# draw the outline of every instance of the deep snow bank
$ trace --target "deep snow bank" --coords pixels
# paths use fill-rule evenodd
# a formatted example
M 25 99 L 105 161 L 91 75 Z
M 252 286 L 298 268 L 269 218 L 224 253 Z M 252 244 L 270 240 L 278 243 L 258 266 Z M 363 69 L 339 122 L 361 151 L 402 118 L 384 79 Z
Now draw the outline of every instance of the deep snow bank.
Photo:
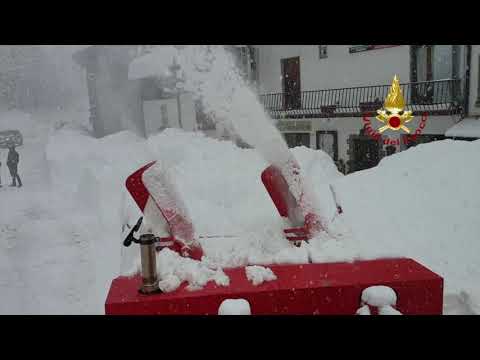
M 49 158 L 60 182 L 69 183 L 80 202 L 90 198 L 92 202 L 88 208 L 101 219 L 101 237 L 109 239 L 103 255 L 111 257 L 107 278 L 117 275 L 119 253 L 123 253 L 124 271 L 131 270 L 138 258 L 138 248 L 120 249 L 122 223 L 134 224 L 140 214 L 124 189 L 125 178 L 136 169 L 154 159 L 161 159 L 169 168 L 194 224 L 197 236 L 220 235 L 215 238 L 200 238 L 206 257 L 202 263 L 210 267 L 295 262 L 313 261 L 317 262 L 403 256 L 412 257 L 445 277 L 446 294 L 462 294 L 472 309 L 479 304 L 477 279 L 480 274 L 480 244 L 477 239 L 480 232 L 480 193 L 474 190 L 480 181 L 480 166 L 476 160 L 480 147 L 480 142 L 444 141 L 420 146 L 384 159 L 376 168 L 345 176 L 338 173 L 331 159 L 324 152 L 301 148 L 291 149 L 319 199 L 325 200 L 322 205 L 329 209 L 333 228 L 340 226 L 342 237 L 318 236 L 310 245 L 294 248 L 284 238 L 282 232 L 284 225 L 260 180 L 260 173 L 268 164 L 255 150 L 238 148 L 230 142 L 208 138 L 198 133 L 187 133 L 180 130 L 170 129 L 145 141 L 125 132 L 99 141 L 66 131 L 56 133 L 49 146 Z M 344 211 L 343 216 L 335 216 L 335 208 L 330 196 L 321 196 L 331 184 Z
M 193 222 L 206 256 L 202 266 L 189 265 L 188 269 L 168 274 L 167 284 L 170 289 L 179 280 L 191 279 L 196 284 L 199 276 L 213 279 L 216 275 L 205 267 L 231 266 L 308 261 L 307 248 L 295 249 L 284 237 L 282 231 L 284 224 L 261 182 L 260 175 L 267 163 L 255 150 L 239 148 L 229 141 L 220 141 L 206 137 L 200 133 L 189 133 L 176 129 L 169 129 L 145 141 L 128 132 L 124 132 L 101 139 L 95 139 L 83 133 L 68 128 L 53 132 L 47 147 L 47 156 L 54 190 L 77 208 L 77 212 L 90 217 L 90 226 L 94 226 L 97 237 L 93 239 L 98 292 L 104 298 L 111 280 L 121 272 L 127 274 L 138 268 L 139 251 L 135 245 L 128 249 L 120 247 L 122 239 L 141 214 L 125 188 L 125 180 L 133 172 L 150 161 L 160 159 L 169 172 Z M 327 184 L 330 180 L 342 176 L 326 153 L 298 147 L 293 152 L 308 176 L 315 182 L 318 195 L 329 191 Z M 170 263 L 176 263 L 176 268 L 181 270 L 183 262 L 173 256 Z M 324 202 L 333 217 L 335 204 Z M 195 268 L 204 270 L 195 275 Z
M 301 262 L 308 261 L 308 252 L 304 249 L 293 248 L 283 235 L 284 224 L 260 179 L 261 172 L 269 165 L 256 150 L 239 148 L 229 141 L 220 141 L 206 137 L 199 133 L 189 133 L 175 129 L 168 129 L 162 133 L 149 139 L 147 144 L 157 159 L 161 159 L 163 168 L 168 169 L 170 178 L 181 196 L 195 227 L 195 231 L 205 251 L 207 257 L 206 261 L 211 265 L 232 266 L 260 263 L 285 262 Z M 323 202 L 323 209 L 333 218 L 335 211 L 335 205 L 332 200 L 327 183 L 331 180 L 342 176 L 337 170 L 330 157 L 325 153 L 305 148 L 295 148 L 293 153 L 309 178 L 316 183 L 316 194 L 329 200 Z
M 344 211 L 342 220 L 349 225 L 352 236 L 339 242 L 328 240 L 321 245 L 313 243 L 318 260 L 343 260 L 355 258 L 363 259 L 396 256 L 410 257 L 420 262 L 445 278 L 445 294 L 465 292 L 469 294 L 474 305 L 480 303 L 480 287 L 477 282 L 480 274 L 480 193 L 477 189 L 480 179 L 480 165 L 478 158 L 480 151 L 480 141 L 469 142 L 446 140 L 419 146 L 386 158 L 375 168 L 355 173 L 337 180 L 333 184 L 338 200 Z

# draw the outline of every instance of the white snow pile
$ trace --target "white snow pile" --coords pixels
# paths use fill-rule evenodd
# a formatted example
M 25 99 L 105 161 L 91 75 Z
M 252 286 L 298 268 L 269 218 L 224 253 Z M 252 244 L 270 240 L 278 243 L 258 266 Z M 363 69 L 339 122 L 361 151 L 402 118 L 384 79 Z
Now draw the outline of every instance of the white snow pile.
M 476 280 L 480 275 L 480 243 L 478 239 L 480 232 L 480 192 L 475 189 L 480 181 L 480 164 L 477 159 L 480 152 L 480 141 L 471 142 L 446 140 L 418 146 L 386 158 L 375 168 L 355 173 L 332 182 L 338 200 L 344 211 L 341 220 L 350 227 L 349 236 L 340 240 L 313 241 L 311 251 L 315 253 L 314 261 L 336 261 L 390 257 L 411 257 L 445 278 L 445 295 L 466 293 L 470 299 L 464 304 L 480 304 L 480 289 Z
M 225 299 L 221 304 L 218 311 L 218 315 L 224 316 L 233 315 L 251 315 L 251 310 L 250 305 L 248 301 L 244 299 Z
M 377 307 L 388 306 L 396 306 L 397 297 L 395 291 L 389 287 L 385 286 L 373 286 L 363 290 L 361 298 L 362 303 Z
M 356 315 L 362 315 L 364 316 L 371 315 L 371 313 L 370 309 L 368 305 L 363 305 L 362 307 L 357 310 Z
M 156 158 L 161 159 L 161 167 L 167 170 L 169 183 L 173 184 L 181 202 L 193 223 L 196 234 L 206 256 L 205 262 L 212 266 L 232 267 L 253 264 L 290 263 L 308 263 L 308 251 L 306 247 L 296 248 L 285 239 L 283 230 L 288 224 L 284 223 L 263 185 L 260 178 L 261 173 L 269 164 L 253 149 L 240 149 L 231 142 L 212 139 L 198 133 L 189 133 L 174 129 L 167 129 L 162 133 L 148 139 L 148 145 Z M 327 183 L 342 176 L 337 170 L 330 157 L 323 152 L 304 148 L 295 148 L 292 152 L 308 176 L 317 184 L 315 190 L 318 196 L 330 192 Z M 332 218 L 335 212 L 335 204 L 325 201 Z
M 270 268 L 268 268 L 260 266 L 248 266 L 245 268 L 247 279 L 252 282 L 254 286 L 257 286 L 263 283 L 268 281 L 272 281 L 277 279 L 277 277 Z
M 387 306 L 383 306 L 379 307 L 379 309 L 378 314 L 381 315 L 394 316 L 403 315 L 402 313 L 393 307 L 389 305 L 385 305 Z
M 224 272 L 220 269 L 213 270 L 202 263 L 191 259 L 182 257 L 175 252 L 168 249 L 164 249 L 159 254 L 157 258 L 157 271 L 158 275 L 161 280 L 159 284 L 161 290 L 165 292 L 170 292 L 175 290 L 184 282 L 188 282 L 188 289 L 192 291 L 200 289 L 210 281 L 214 281 L 219 286 L 229 286 L 229 279 Z
M 32 117 L 12 113 L 0 118 L 2 127 L 24 130 L 25 144 L 20 150 L 21 159 L 20 170 L 25 184 L 20 193 L 2 189 L 5 200 L 0 203 L 2 213 L 0 286 L 12 288 L 0 311 L 7 312 L 12 309 L 22 312 L 101 312 L 111 279 L 137 266 L 139 247 L 121 248 L 122 239 L 141 214 L 125 188 L 125 179 L 133 172 L 151 161 L 160 159 L 194 226 L 205 255 L 201 262 L 181 258 L 167 249 L 158 254 L 159 274 L 165 291 L 176 289 L 181 281 L 188 281 L 192 290 L 211 282 L 228 285 L 228 279 L 220 269 L 225 267 L 287 263 L 346 261 L 387 257 L 411 257 L 444 277 L 446 305 L 461 304 L 463 313 L 478 313 L 480 308 L 480 243 L 478 239 L 480 232 L 480 163 L 478 159 L 480 142 L 444 141 L 421 145 L 383 159 L 378 167 L 342 177 L 326 153 L 303 148 L 289 149 L 253 93 L 232 66 L 232 59 L 216 47 L 188 46 L 182 49 L 172 49 L 164 63 L 153 69 L 160 76 L 165 76 L 164 67 L 174 57 L 180 66 L 184 82 L 176 86 L 191 92 L 201 99 L 206 111 L 215 113 L 216 120 L 256 149 L 240 149 L 230 142 L 210 139 L 200 134 L 170 129 L 145 141 L 127 131 L 96 140 L 75 126 L 60 125 L 52 128 Z M 279 215 L 261 181 L 260 174 L 269 164 L 276 164 L 285 171 L 296 162 L 301 166 L 301 177 L 287 177 L 295 194 L 301 188 L 308 192 L 307 203 L 320 214 L 327 233 L 321 233 L 309 243 L 296 248 L 286 240 L 282 230 L 289 225 Z M 333 193 L 344 214 L 337 216 Z
M 370 307 L 374 307 L 378 309 L 378 315 L 402 315 L 401 312 L 394 308 L 397 301 L 397 297 L 395 291 L 389 287 L 385 286 L 373 286 L 363 290 L 361 298 L 361 307 L 357 310 L 356 315 L 371 315 Z
M 168 292 L 178 287 L 179 280 L 191 282 L 190 290 L 200 287 L 210 280 L 225 285 L 228 279 L 216 269 L 223 267 L 290 262 L 308 262 L 308 251 L 304 248 L 295 248 L 283 237 L 284 224 L 261 182 L 260 173 L 268 164 L 255 150 L 237 148 L 232 142 L 214 140 L 199 134 L 170 129 L 146 141 L 129 132 L 123 132 L 100 139 L 93 138 L 82 128 L 73 126 L 51 127 L 51 120 L 42 123 L 38 118 L 14 111 L 2 117 L 7 128 L 19 128 L 24 131 L 25 145 L 18 149 L 21 155 L 20 172 L 25 185 L 18 194 L 2 187 L 2 215 L 1 250 L 5 254 L 2 284 L 19 288 L 8 293 L 12 296 L 0 309 L 1 313 L 102 313 L 105 299 L 112 279 L 121 274 L 129 274 L 138 270 L 139 250 L 137 244 L 125 249 L 121 244 L 130 229 L 142 215 L 125 187 L 125 178 L 149 162 L 159 159 L 170 169 L 171 178 L 183 200 L 195 227 L 206 256 L 202 263 L 194 264 L 164 250 L 159 256 L 158 264 L 165 261 L 177 263 L 170 273 L 159 270 L 163 288 Z M 298 148 L 299 160 L 318 184 L 326 184 L 330 179 L 342 176 L 325 153 Z M 19 276 L 27 280 L 28 292 L 18 280 Z M 2 166 L 2 182 L 7 178 L 6 167 Z M 39 233 L 44 240 L 38 242 Z M 220 236 L 215 238 L 204 237 L 212 235 Z
M 27 184 L 19 195 L 3 188 L 2 233 L 2 283 L 11 290 L 0 310 L 4 312 L 57 313 L 101 313 L 111 280 L 121 273 L 130 273 L 139 257 L 139 247 L 122 248 L 121 241 L 141 214 L 125 188 L 125 179 L 143 165 L 160 158 L 167 165 L 199 236 L 217 235 L 217 238 L 199 237 L 206 256 L 195 264 L 165 250 L 159 254 L 158 264 L 169 263 L 173 270 L 158 269 L 165 291 L 177 288 L 180 281 L 191 281 L 193 289 L 211 280 L 226 284 L 226 278 L 216 269 L 223 267 L 258 265 L 291 262 L 321 262 L 403 256 L 413 258 L 445 278 L 445 309 L 450 313 L 477 313 L 480 308 L 480 292 L 476 279 L 480 278 L 480 221 L 480 194 L 476 189 L 480 179 L 480 165 L 477 160 L 480 142 L 445 141 L 422 145 L 384 159 L 376 168 L 345 176 L 337 172 L 330 158 L 324 152 L 301 148 L 291 149 L 320 200 L 331 185 L 344 212 L 342 216 L 335 216 L 334 204 L 330 203 L 332 224 L 342 229 L 340 237 L 320 236 L 299 248 L 292 246 L 284 237 L 282 230 L 287 226 L 279 216 L 260 179 L 260 173 L 268 164 L 255 150 L 239 148 L 227 141 L 219 141 L 197 134 L 170 129 L 145 141 L 127 132 L 95 140 L 84 132 L 70 128 L 51 132 L 47 146 L 48 128 L 39 125 L 19 150 L 22 157 L 20 168 Z M 30 301 L 25 288 L 17 286 L 19 277 L 25 279 Z M 43 241 L 38 243 L 38 234 L 42 235 Z M 38 189 L 32 191 L 33 182 Z

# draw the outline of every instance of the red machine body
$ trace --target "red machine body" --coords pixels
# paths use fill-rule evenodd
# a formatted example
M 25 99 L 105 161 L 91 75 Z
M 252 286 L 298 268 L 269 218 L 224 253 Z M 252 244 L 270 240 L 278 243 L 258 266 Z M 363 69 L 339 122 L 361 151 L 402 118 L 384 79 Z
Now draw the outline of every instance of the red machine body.
M 189 291 L 185 282 L 175 292 L 144 295 L 137 291 L 142 281 L 141 276 L 131 277 L 119 277 L 113 281 L 105 305 L 106 315 L 217 315 L 220 304 L 225 300 L 242 298 L 250 303 L 252 315 L 354 315 L 361 306 L 361 295 L 363 290 L 371 286 L 382 285 L 391 287 L 397 294 L 397 310 L 406 315 L 437 315 L 442 313 L 443 301 L 443 278 L 411 259 L 382 259 L 349 263 L 336 263 L 289 265 L 274 265 L 268 266 L 278 278 L 255 287 L 246 277 L 245 268 L 224 269 L 231 281 L 228 287 L 218 286 L 213 282 L 208 282 L 202 290 Z M 289 219 L 294 227 L 283 230 L 287 238 L 295 243 L 310 239 L 319 228 L 318 217 L 312 213 L 296 211 L 303 204 L 298 204 L 291 192 L 287 182 L 278 168 L 271 166 L 262 173 L 262 180 L 280 215 Z M 193 233 L 193 225 L 174 210 L 165 208 L 152 198 L 168 225 L 171 236 L 160 240 L 173 243 L 169 247 L 185 256 L 201 259 L 202 249 L 188 247 L 176 240 L 175 232 L 191 228 Z M 156 163 L 153 162 L 138 170 L 127 179 L 126 185 L 128 190 L 141 210 L 144 211 L 151 196 L 141 179 L 145 171 Z
M 230 277 L 230 285 L 226 287 L 218 286 L 213 282 L 209 282 L 203 289 L 196 291 L 188 291 L 185 283 L 174 292 L 147 296 L 140 294 L 137 290 L 141 281 L 140 277 L 129 278 L 121 277 L 114 280 L 107 298 L 105 309 L 107 315 L 217 315 L 220 304 L 227 299 L 246 299 L 250 304 L 252 315 L 354 315 L 361 306 L 361 295 L 363 290 L 371 286 L 380 285 L 390 286 L 396 293 L 397 297 L 396 309 L 405 315 L 441 315 L 443 306 L 443 279 L 439 276 L 411 259 L 383 259 L 350 263 L 308 264 L 298 265 L 273 265 L 269 267 L 277 276 L 277 280 L 268 282 L 255 286 L 246 278 L 245 268 L 225 269 L 225 273 Z

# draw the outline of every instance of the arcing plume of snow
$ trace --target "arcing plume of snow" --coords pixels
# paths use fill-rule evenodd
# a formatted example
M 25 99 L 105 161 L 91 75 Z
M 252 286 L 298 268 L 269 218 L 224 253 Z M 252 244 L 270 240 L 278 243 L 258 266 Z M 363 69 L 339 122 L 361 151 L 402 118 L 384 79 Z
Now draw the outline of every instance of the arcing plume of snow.
M 251 315 L 251 310 L 250 305 L 248 301 L 244 299 L 225 299 L 221 304 L 218 311 L 218 315 L 223 315 L 221 316 L 230 315 Z
M 281 134 L 266 113 L 257 96 L 241 76 L 236 66 L 232 55 L 225 50 L 223 46 L 197 45 L 179 47 L 169 46 L 160 46 L 144 57 L 137 59 L 131 68 L 129 76 L 134 79 L 154 75 L 162 77 L 170 71 L 170 66 L 174 63 L 179 66 L 177 77 L 182 79 L 175 85 L 179 90 L 191 92 L 196 99 L 200 99 L 206 112 L 212 114 L 216 122 L 238 135 L 247 143 L 254 147 L 266 160 L 268 164 L 274 165 L 280 169 L 300 207 L 303 217 L 309 213 L 317 213 L 324 228 L 328 229 L 328 214 L 323 213 L 323 208 L 315 198 L 315 194 L 310 183 L 306 179 L 303 174 L 303 170 L 298 169 L 298 162 L 290 151 Z M 326 202 L 332 202 L 331 194 L 325 192 Z
M 259 266 L 253 265 L 255 266 L 248 266 L 245 268 L 247 279 L 252 282 L 254 286 L 256 286 L 268 281 L 272 281 L 277 279 L 277 277 L 273 272 L 271 269 L 265 267 Z

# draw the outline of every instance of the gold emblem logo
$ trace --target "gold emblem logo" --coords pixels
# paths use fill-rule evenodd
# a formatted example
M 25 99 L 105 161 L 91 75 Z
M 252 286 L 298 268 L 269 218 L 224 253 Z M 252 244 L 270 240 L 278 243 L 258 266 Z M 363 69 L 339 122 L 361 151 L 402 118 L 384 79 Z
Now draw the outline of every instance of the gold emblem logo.
M 382 133 L 388 129 L 396 131 L 401 129 L 410 134 L 409 128 L 404 125 L 413 119 L 412 111 L 405 111 L 405 102 L 400 85 L 398 76 L 395 75 L 387 97 L 385 100 L 383 109 L 377 110 L 377 114 L 376 119 L 385 124 L 385 125 L 379 128 L 377 132 Z

